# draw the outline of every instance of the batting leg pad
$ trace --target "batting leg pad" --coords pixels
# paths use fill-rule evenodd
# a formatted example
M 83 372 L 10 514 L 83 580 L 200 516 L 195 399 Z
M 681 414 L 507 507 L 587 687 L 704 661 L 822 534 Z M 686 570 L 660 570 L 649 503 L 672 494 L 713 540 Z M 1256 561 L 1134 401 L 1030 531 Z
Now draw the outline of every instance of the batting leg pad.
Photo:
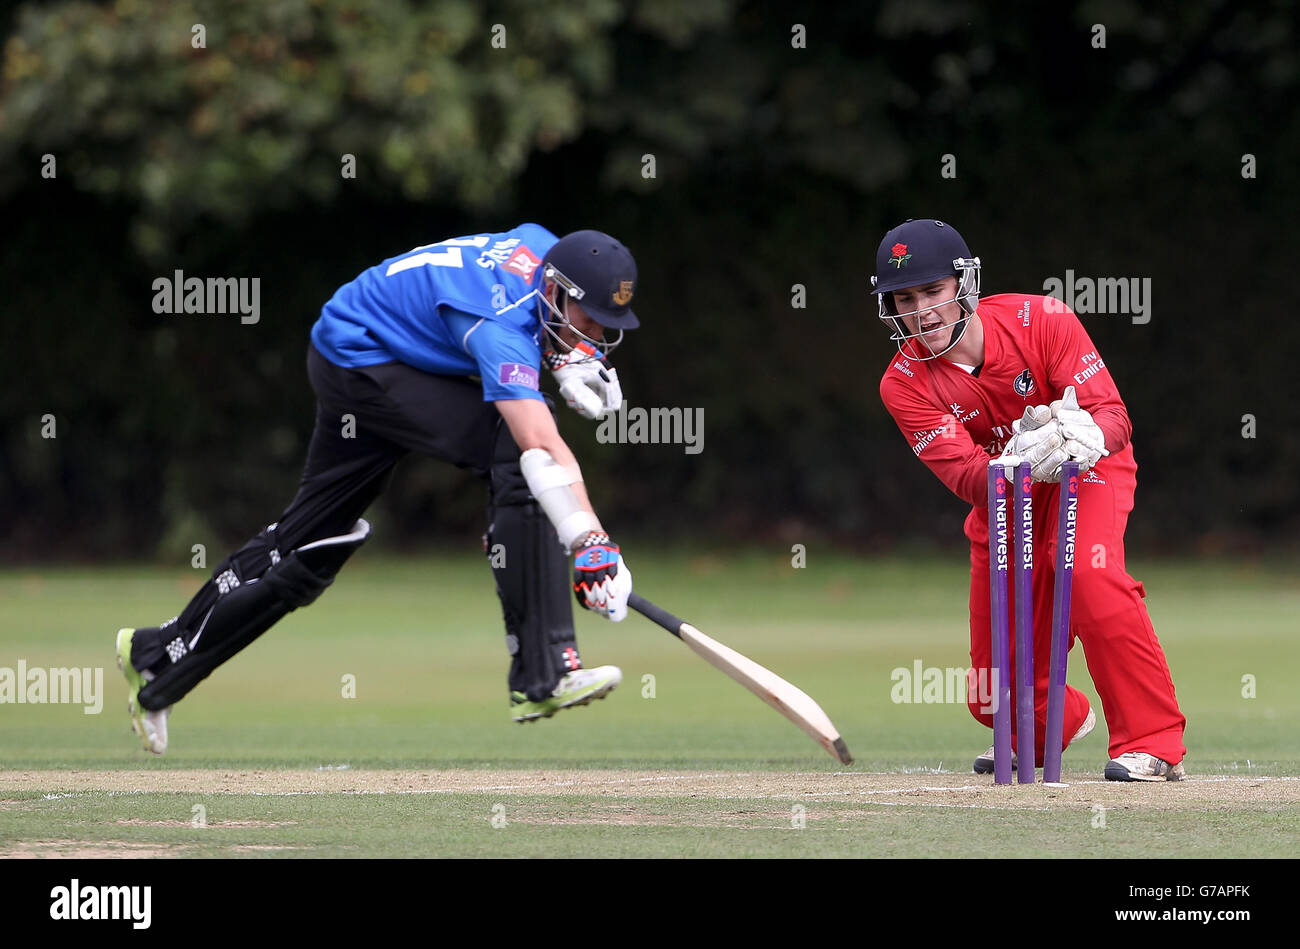
M 512 658 L 509 679 L 509 690 L 524 693 L 530 701 L 541 701 L 550 695 L 564 673 L 582 668 L 573 625 L 570 562 L 549 519 L 529 491 L 519 464 L 519 451 L 505 424 L 499 426 L 491 472 L 492 498 L 487 548 L 505 621 L 507 648 Z
M 329 586 L 346 560 L 369 537 L 370 525 L 360 518 L 350 533 L 308 543 L 282 555 L 274 543 L 274 525 L 265 530 L 216 568 L 212 577 L 174 624 L 163 628 L 164 648 L 169 660 L 139 693 L 140 706 L 150 710 L 163 709 L 177 702 L 217 668 L 294 609 L 312 603 Z

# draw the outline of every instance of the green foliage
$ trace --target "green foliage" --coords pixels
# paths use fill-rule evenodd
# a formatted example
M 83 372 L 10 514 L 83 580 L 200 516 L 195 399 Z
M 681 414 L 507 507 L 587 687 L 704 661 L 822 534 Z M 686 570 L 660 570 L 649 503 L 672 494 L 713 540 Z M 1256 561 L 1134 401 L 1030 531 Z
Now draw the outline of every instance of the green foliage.
M 926 537 L 959 544 L 962 508 L 912 456 L 874 391 L 892 351 L 867 285 L 878 235 L 905 217 L 937 216 L 955 223 L 984 262 L 985 292 L 1041 292 L 1045 278 L 1066 274 L 1151 277 L 1154 302 L 1149 326 L 1106 314 L 1083 319 L 1129 404 L 1141 474 L 1130 539 L 1216 551 L 1294 539 L 1300 526 L 1300 417 L 1276 392 L 1300 349 L 1300 323 L 1279 316 L 1298 196 L 1297 23 L 1285 0 L 1245 5 L 1193 0 L 1154 13 L 1136 0 L 1096 0 L 1073 7 L 910 0 L 793 7 L 735 0 L 433 2 L 297 0 L 213 4 L 135 0 L 96 4 L 63 1 L 22 7 L 6 22 L 0 84 L 0 197 L 6 199 L 0 330 L 0 517 L 13 541 L 2 556 L 172 549 L 197 529 L 239 542 L 289 499 L 307 436 L 313 401 L 301 367 L 308 328 L 334 289 L 383 257 L 448 236 L 535 220 L 559 232 L 593 225 L 620 236 L 638 255 L 642 327 L 614 357 L 633 405 L 703 407 L 706 451 L 687 457 L 675 446 L 596 446 L 591 426 L 563 411 L 560 418 L 610 523 L 801 540 L 823 533 L 874 548 Z M 386 540 L 481 532 L 481 486 L 447 467 L 407 464 L 377 511 Z M 255 328 L 151 313 L 149 281 L 172 271 L 262 276 L 264 317 Z M 45 413 L 59 416 L 60 439 L 38 437 Z M 58 179 L 41 178 L 43 155 L 58 160 Z M 792 285 L 806 287 L 807 308 L 791 308 Z M 1245 415 L 1257 418 L 1257 438 L 1240 437 Z M 1245 154 L 1256 156 L 1258 176 L 1241 177 Z M 957 177 L 939 176 L 944 155 L 954 156 Z M 193 47 L 195 23 L 206 26 L 204 49 Z M 355 156 L 356 178 L 344 177 L 344 155 Z
M 573 138 L 583 126 L 583 100 L 607 86 L 611 76 L 608 31 L 623 14 L 611 0 L 583 0 L 562 5 L 515 2 L 487 5 L 451 0 L 432 3 L 281 0 L 213 6 L 164 0 L 123 0 L 111 6 L 70 3 L 24 8 L 6 45 L 0 156 L 13 186 L 17 154 L 27 149 L 57 154 L 81 188 L 138 202 L 143 216 L 136 236 L 143 250 L 160 255 L 182 225 L 208 215 L 224 226 L 240 226 L 258 209 L 334 200 L 351 182 L 340 173 L 344 155 L 355 155 L 359 188 L 419 200 L 444 193 L 474 209 L 499 205 L 535 150 L 550 150 Z

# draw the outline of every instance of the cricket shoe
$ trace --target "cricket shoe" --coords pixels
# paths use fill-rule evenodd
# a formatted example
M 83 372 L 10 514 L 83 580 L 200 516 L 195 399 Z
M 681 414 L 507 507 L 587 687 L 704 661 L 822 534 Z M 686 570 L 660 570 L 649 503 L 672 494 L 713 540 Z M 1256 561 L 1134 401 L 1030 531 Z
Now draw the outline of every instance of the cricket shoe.
M 994 772 L 995 768 L 994 746 L 990 746 L 988 750 L 976 758 L 973 765 L 973 771 L 977 774 L 989 774 Z M 1018 766 L 1018 759 L 1014 750 L 1011 757 L 1012 764 L 1011 765 L 1012 771 L 1016 771 Z
M 1180 781 L 1186 776 L 1182 762 L 1172 766 L 1166 761 L 1146 753 L 1125 753 L 1107 763 L 1104 773 L 1106 780 L 1121 781 Z
M 527 722 L 550 717 L 557 711 L 571 707 L 585 705 L 597 699 L 602 699 L 622 681 L 622 671 L 616 666 L 601 666 L 590 669 L 580 669 L 567 673 L 560 681 L 549 697 L 537 702 L 528 700 L 524 693 L 516 691 L 511 692 L 511 709 L 512 719 L 517 722 Z
M 133 728 L 142 741 L 144 749 L 158 755 L 164 754 L 168 741 L 167 721 L 171 713 L 171 706 L 157 711 L 148 710 L 140 706 L 138 698 L 140 690 L 155 677 L 149 670 L 137 671 L 131 663 L 131 648 L 132 638 L 136 630 L 132 628 L 119 629 L 116 642 L 117 663 L 128 683 L 128 706 Z
M 974 772 L 978 774 L 994 773 L 994 747 L 990 746 L 988 750 L 976 758 L 973 767 Z M 1096 723 L 1095 712 L 1090 708 L 1085 720 L 1067 744 L 1066 748 L 1084 738 L 1094 730 Z M 1012 757 L 1012 771 L 1017 770 L 1017 757 L 1013 750 Z

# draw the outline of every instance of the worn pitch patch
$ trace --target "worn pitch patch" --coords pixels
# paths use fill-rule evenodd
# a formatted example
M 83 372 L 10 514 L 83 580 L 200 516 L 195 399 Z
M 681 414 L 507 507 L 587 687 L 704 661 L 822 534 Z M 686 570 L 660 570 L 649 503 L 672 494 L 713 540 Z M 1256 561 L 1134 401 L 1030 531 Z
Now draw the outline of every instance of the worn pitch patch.
M 298 821 L 235 820 L 222 820 L 220 821 L 205 821 L 202 825 L 202 829 L 207 830 L 283 827 L 296 825 Z M 166 820 L 132 819 L 119 819 L 112 822 L 114 825 L 160 827 L 194 828 L 193 821 L 180 819 Z
M 189 770 L 88 771 L 0 770 L 0 792 L 41 792 L 50 799 L 87 793 L 304 794 L 489 794 L 514 796 L 549 795 L 632 797 L 854 801 L 889 806 L 955 806 L 1047 810 L 1099 804 L 1155 810 L 1192 810 L 1227 804 L 1244 807 L 1300 804 L 1300 777 L 1216 775 L 1193 776 L 1183 782 L 1107 782 L 1088 771 L 1066 774 L 1067 787 L 994 785 L 991 778 L 964 773 L 780 772 L 593 770 L 243 770 L 199 769 Z
M 43 858 L 52 859 L 116 859 L 123 858 L 144 859 L 165 858 L 183 856 L 193 848 L 188 845 L 178 845 L 116 841 L 44 840 L 19 840 L 0 848 L 0 858 L 7 859 Z

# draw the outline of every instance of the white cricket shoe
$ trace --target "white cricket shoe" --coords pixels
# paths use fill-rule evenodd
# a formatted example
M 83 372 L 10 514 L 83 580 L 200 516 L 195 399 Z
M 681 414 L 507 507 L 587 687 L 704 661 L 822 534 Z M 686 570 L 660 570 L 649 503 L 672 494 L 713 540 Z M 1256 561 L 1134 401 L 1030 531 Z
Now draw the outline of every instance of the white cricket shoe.
M 511 709 L 512 719 L 517 722 L 527 722 L 550 717 L 560 710 L 576 706 L 586 705 L 597 699 L 602 699 L 622 681 L 622 672 L 618 667 L 610 665 L 572 671 L 563 676 L 549 697 L 539 702 L 529 701 L 524 693 L 516 691 L 511 693 Z
M 973 767 L 974 772 L 978 774 L 994 773 L 994 747 L 990 746 L 988 750 L 975 759 Z M 1066 748 L 1084 738 L 1094 730 L 1096 723 L 1096 714 L 1090 707 L 1088 714 L 1079 728 L 1067 744 Z M 1012 757 L 1012 771 L 1017 770 L 1018 763 L 1016 754 L 1013 750 Z
M 1167 762 L 1150 754 L 1133 752 L 1123 754 L 1107 763 L 1104 773 L 1106 780 L 1123 781 L 1181 781 L 1186 775 L 1182 762 L 1172 766 Z
M 143 747 L 154 754 L 161 755 L 165 752 L 168 742 L 167 724 L 173 706 L 157 711 L 145 709 L 139 704 L 138 695 L 145 684 L 153 679 L 155 675 L 146 669 L 137 671 L 131 663 L 131 642 L 135 630 L 131 628 L 119 629 L 116 641 L 116 651 L 117 663 L 128 683 L 128 706 L 133 728 L 142 741 Z

